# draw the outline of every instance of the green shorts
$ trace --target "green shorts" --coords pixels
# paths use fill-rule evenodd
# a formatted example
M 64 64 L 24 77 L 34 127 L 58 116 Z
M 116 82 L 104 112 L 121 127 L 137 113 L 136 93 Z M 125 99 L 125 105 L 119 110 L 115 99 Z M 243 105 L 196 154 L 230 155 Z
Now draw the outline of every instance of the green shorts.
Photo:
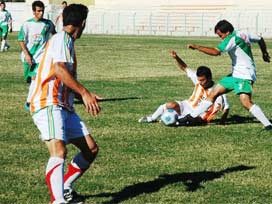
M 252 92 L 252 81 L 250 80 L 237 78 L 230 76 L 226 76 L 228 77 L 225 77 L 219 81 L 219 84 L 223 86 L 227 91 L 231 91 L 234 90 L 234 92 L 237 96 L 238 95 L 242 93 L 246 93 L 251 94 Z
M 3 38 L 7 37 L 8 31 L 8 25 L 1 25 L 0 28 L 0 37 Z
M 24 78 L 26 81 L 28 77 L 31 77 L 36 75 L 39 64 L 40 63 L 34 64 L 33 63 L 31 67 L 28 63 L 24 62 L 23 64 L 24 72 Z

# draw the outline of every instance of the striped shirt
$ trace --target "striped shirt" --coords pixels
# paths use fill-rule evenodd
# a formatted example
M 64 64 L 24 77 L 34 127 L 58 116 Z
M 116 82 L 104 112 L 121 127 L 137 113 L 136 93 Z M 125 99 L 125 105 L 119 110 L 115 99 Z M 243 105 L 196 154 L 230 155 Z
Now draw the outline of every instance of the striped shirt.
M 197 77 L 196 72 L 188 68 L 187 68 L 186 72 L 188 77 L 190 78 L 195 85 L 193 93 L 187 101 L 187 103 L 192 107 L 190 108 L 194 109 L 198 106 L 200 102 L 206 99 L 213 87 L 206 89 L 200 85 L 197 79 Z M 208 111 L 202 114 L 201 117 L 204 120 L 208 122 L 210 122 L 221 109 L 224 110 L 229 109 L 229 106 L 226 95 L 224 94 L 220 96 L 219 96 L 214 103 L 208 110 Z
M 66 32 L 63 31 L 54 35 L 47 44 L 45 51 L 40 64 L 38 70 L 33 91 L 31 98 L 30 108 L 30 112 L 33 113 L 38 111 L 48 106 L 57 105 L 65 108 L 70 111 L 74 111 L 73 104 L 74 99 L 74 95 L 73 91 L 69 88 L 59 79 L 54 75 L 54 64 L 58 62 L 64 62 L 69 72 L 76 78 L 76 59 L 73 40 Z
M 0 26 L 5 26 L 9 24 L 10 22 L 11 24 L 12 19 L 11 15 L 7 10 L 4 10 L 0 11 Z
M 249 80 L 256 81 L 256 68 L 251 49 L 251 43 L 260 41 L 262 37 L 255 35 L 251 35 L 248 33 L 240 31 L 234 31 L 224 39 L 217 47 L 217 49 L 221 52 L 228 52 L 229 55 L 232 61 L 232 76 L 236 78 L 244 79 Z
M 46 42 L 48 42 L 50 35 L 55 33 L 55 27 L 52 21 L 46 19 L 42 19 L 38 21 L 36 21 L 33 17 L 25 22 L 24 23 L 21 27 L 18 36 L 18 41 L 24 41 L 25 44 L 29 52 L 32 57 L 33 63 L 40 63 L 41 58 L 44 50 Z M 26 61 L 25 60 L 25 55 L 23 51 L 21 55 L 22 62 Z

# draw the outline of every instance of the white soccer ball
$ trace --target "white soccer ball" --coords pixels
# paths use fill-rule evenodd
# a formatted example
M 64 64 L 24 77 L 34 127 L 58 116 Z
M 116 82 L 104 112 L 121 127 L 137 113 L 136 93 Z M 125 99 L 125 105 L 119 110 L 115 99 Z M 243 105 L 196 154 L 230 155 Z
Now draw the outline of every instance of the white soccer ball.
M 161 121 L 164 125 L 168 126 L 176 124 L 178 117 L 178 116 L 177 112 L 173 109 L 166 109 L 161 116 Z

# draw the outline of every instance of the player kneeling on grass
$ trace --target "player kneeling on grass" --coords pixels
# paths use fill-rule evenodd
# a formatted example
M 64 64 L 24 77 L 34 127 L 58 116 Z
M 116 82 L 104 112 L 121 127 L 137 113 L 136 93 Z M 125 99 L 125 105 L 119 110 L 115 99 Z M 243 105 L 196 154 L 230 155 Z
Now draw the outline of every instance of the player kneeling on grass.
M 98 150 L 98 146 L 85 125 L 73 108 L 74 92 L 78 92 L 81 96 L 87 111 L 95 116 L 99 113 L 100 109 L 97 101 L 98 97 L 94 94 L 89 92 L 86 88 L 77 81 L 77 63 L 74 45 L 75 40 L 80 37 L 85 27 L 86 20 L 88 13 L 88 8 L 80 4 L 71 4 L 64 9 L 63 14 L 63 30 L 52 37 L 47 45 L 37 72 L 37 77 L 34 83 L 34 88 L 31 96 L 30 111 L 35 124 L 41 133 L 41 138 L 45 143 L 48 149 L 50 156 L 46 169 L 46 180 L 51 196 L 51 204 L 70 203 L 82 203 L 83 197 L 78 195 L 72 188 L 72 184 L 88 169 L 96 157 Z M 67 150 L 66 145 L 70 143 L 79 148 L 80 152 L 76 155 L 68 166 L 67 173 L 63 173 L 66 154 Z
M 220 123 L 224 124 L 228 114 L 229 110 L 229 105 L 226 96 L 224 94 L 217 98 L 213 105 L 210 107 L 208 111 L 202 114 L 198 117 L 192 120 L 189 118 L 185 117 L 195 109 L 199 104 L 202 100 L 206 99 L 212 88 L 214 84 L 211 71 L 208 67 L 202 66 L 198 67 L 196 72 L 191 69 L 187 67 L 186 63 L 177 55 L 175 51 L 171 51 L 171 55 L 176 61 L 180 69 L 185 72 L 195 85 L 194 90 L 190 98 L 186 100 L 180 101 L 175 101 L 161 105 L 157 109 L 153 114 L 149 116 L 145 116 L 139 119 L 139 122 L 144 123 L 150 123 L 159 120 L 168 109 L 173 109 L 178 115 L 178 120 L 177 118 L 178 125 L 195 125 L 209 123 L 222 108 L 223 112 Z M 169 125 L 174 125 L 170 124 L 163 122 L 164 124 Z

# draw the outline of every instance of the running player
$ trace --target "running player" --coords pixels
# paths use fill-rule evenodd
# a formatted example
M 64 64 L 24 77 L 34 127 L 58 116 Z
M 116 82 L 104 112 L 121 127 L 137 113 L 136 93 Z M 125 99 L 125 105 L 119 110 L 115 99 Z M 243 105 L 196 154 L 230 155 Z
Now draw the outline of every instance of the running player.
M 6 5 L 4 1 L 1 1 L 0 4 L 0 30 L 1 42 L 1 46 L 0 50 L 1 52 L 6 51 L 9 47 L 9 45 L 7 43 L 7 38 L 8 32 L 12 32 L 12 18 L 10 13 L 5 9 L 6 7 Z

